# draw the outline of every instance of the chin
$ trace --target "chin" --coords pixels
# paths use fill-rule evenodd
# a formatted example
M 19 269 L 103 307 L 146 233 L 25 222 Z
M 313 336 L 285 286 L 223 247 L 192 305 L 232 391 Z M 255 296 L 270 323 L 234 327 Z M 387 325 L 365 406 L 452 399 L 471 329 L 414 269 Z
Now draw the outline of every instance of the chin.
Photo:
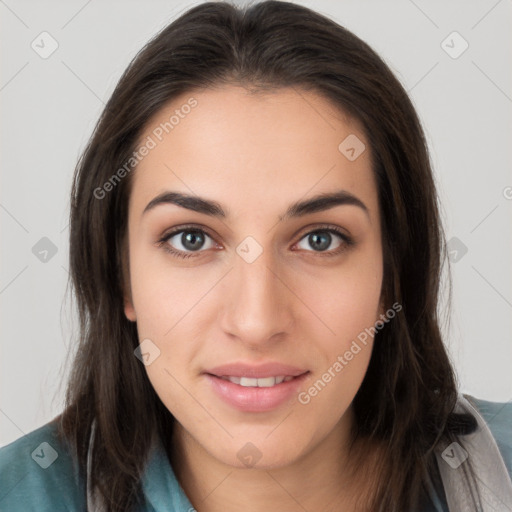
M 301 457 L 303 453 L 298 451 L 296 439 L 291 446 L 283 446 L 283 440 L 277 437 L 273 440 L 266 438 L 267 434 L 259 437 L 258 436 L 248 437 L 244 437 L 244 440 L 236 439 L 228 446 L 219 447 L 217 444 L 214 449 L 209 452 L 218 460 L 227 465 L 240 469 L 263 469 L 268 470 L 284 467 L 292 463 Z M 293 439 L 290 435 L 289 439 Z

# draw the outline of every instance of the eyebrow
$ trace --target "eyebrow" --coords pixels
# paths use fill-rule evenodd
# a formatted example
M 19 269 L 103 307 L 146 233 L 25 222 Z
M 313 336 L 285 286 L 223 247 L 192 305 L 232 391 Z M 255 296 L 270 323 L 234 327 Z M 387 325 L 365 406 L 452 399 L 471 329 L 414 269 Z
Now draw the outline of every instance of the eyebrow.
M 369 212 L 367 207 L 359 198 L 345 190 L 340 190 L 333 193 L 322 193 L 305 200 L 296 202 L 289 206 L 285 214 L 278 217 L 280 221 L 299 217 L 318 212 L 327 210 L 340 205 L 352 205 L 361 208 L 369 218 Z M 172 204 L 200 213 L 214 217 L 223 219 L 229 217 L 230 213 L 229 210 L 225 210 L 218 202 L 200 197 L 172 191 L 166 191 L 150 201 L 145 208 L 142 215 L 160 205 L 167 204 Z

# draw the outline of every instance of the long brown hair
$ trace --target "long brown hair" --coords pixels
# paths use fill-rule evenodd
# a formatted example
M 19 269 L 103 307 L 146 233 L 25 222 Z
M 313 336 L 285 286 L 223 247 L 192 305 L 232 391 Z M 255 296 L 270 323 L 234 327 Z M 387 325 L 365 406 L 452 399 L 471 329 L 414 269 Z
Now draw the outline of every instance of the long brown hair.
M 281 1 L 266 1 L 242 8 L 223 2 L 207 2 L 192 8 L 157 34 L 136 56 L 122 76 L 102 114 L 76 168 L 72 191 L 70 221 L 70 277 L 78 308 L 80 324 L 78 346 L 67 389 L 65 409 L 59 419 L 60 433 L 69 441 L 84 472 L 93 419 L 97 426 L 92 452 L 92 480 L 112 511 L 125 511 L 143 499 L 139 481 L 153 436 L 160 436 L 164 442 L 171 437 L 174 419 L 159 399 L 134 351 L 139 343 L 135 324 L 126 319 L 123 309 L 123 266 L 126 256 L 127 208 L 133 172 L 126 175 L 106 194 L 93 193 L 130 159 L 147 121 L 169 101 L 185 92 L 225 84 L 240 84 L 255 91 L 294 87 L 316 92 L 361 122 L 370 146 L 380 205 L 384 264 L 383 298 L 387 307 L 397 301 L 404 309 L 376 335 L 369 369 L 353 402 L 356 420 L 354 438 L 380 442 L 386 449 L 370 510 L 407 510 L 418 502 L 424 480 L 434 463 L 433 448 L 440 439 L 471 431 L 473 418 L 453 414 L 457 396 L 455 377 L 442 340 L 438 310 L 438 296 L 446 250 L 434 181 L 423 129 L 407 93 L 380 57 L 364 42 L 334 21 L 303 6 Z

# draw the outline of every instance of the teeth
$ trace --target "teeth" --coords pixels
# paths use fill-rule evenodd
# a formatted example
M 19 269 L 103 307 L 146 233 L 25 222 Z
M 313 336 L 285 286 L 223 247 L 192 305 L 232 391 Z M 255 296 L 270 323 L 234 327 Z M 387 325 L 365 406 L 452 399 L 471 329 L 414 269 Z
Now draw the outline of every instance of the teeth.
M 221 377 L 221 378 L 244 387 L 271 387 L 275 385 L 283 382 L 287 382 L 293 379 L 295 377 L 289 376 L 286 377 L 282 376 L 262 378 L 234 377 L 230 376 Z

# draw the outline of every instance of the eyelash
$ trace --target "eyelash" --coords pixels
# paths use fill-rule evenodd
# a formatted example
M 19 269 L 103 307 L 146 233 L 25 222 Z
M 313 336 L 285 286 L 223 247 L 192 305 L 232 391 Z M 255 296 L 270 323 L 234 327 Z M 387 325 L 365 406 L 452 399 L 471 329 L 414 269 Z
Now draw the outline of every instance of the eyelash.
M 188 226 L 182 226 L 166 234 L 157 241 L 157 245 L 170 254 L 179 258 L 185 259 L 193 257 L 202 252 L 201 250 L 188 253 L 174 249 L 166 242 L 171 238 L 177 234 L 185 232 L 197 232 L 208 236 L 213 239 L 207 232 L 202 229 L 192 225 Z M 320 232 L 324 233 L 326 232 L 335 234 L 339 236 L 343 242 L 337 249 L 325 252 L 307 251 L 308 252 L 316 252 L 317 255 L 328 257 L 336 256 L 346 251 L 355 244 L 354 240 L 348 236 L 338 228 L 331 226 L 320 226 L 306 233 L 301 237 L 299 241 L 311 234 Z

